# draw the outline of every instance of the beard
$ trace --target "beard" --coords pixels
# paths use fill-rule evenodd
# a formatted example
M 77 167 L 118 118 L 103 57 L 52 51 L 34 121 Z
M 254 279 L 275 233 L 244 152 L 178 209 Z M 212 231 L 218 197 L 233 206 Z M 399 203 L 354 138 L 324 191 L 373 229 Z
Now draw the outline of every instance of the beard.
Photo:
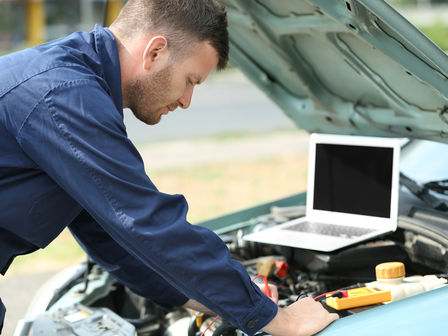
M 139 78 L 134 79 L 128 83 L 127 89 L 125 93 L 126 95 L 129 107 L 137 118 L 148 125 L 154 125 L 161 121 L 161 116 L 160 109 L 161 109 L 168 105 L 174 105 L 167 102 L 171 87 L 172 69 L 169 65 L 163 69 L 152 75 L 148 78 L 143 79 Z

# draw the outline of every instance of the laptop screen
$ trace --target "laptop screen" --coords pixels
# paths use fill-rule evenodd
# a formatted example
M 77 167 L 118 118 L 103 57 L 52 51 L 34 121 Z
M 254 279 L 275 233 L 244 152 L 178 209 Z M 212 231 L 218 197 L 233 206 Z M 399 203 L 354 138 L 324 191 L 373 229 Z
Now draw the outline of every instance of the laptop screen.
M 391 207 L 393 168 L 393 148 L 356 145 L 347 145 L 317 143 L 316 145 L 313 209 L 352 214 L 387 218 L 391 216 Z

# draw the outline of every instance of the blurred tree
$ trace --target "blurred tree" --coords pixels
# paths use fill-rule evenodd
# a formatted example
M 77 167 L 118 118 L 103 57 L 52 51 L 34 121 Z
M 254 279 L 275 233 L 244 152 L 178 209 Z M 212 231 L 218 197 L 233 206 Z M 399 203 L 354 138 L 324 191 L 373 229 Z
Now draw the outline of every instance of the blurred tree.
M 417 0 L 389 0 L 390 3 L 395 6 L 412 5 L 417 5 Z
M 68 1 L 50 0 L 46 0 L 46 10 L 47 36 L 47 40 L 51 40 L 68 34 L 74 31 L 78 30 L 78 26 L 80 21 L 80 1 Z
M 25 13 L 24 2 L 0 1 L 0 53 L 4 53 L 12 49 L 23 47 L 25 36 Z

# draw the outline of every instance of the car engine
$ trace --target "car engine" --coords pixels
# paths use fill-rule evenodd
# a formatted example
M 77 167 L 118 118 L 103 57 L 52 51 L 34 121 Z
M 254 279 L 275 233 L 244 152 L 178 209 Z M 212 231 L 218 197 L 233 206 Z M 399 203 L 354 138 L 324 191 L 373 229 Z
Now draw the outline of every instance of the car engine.
M 233 257 L 244 265 L 252 278 L 260 274 L 279 289 L 279 307 L 284 307 L 306 296 L 317 298 L 329 311 L 337 312 L 342 318 L 375 307 L 379 304 L 340 310 L 327 306 L 324 293 L 362 287 L 367 283 L 375 281 L 375 265 L 386 262 L 402 262 L 406 268 L 406 276 L 432 274 L 445 282 L 448 266 L 446 226 L 447 219 L 440 213 L 413 206 L 406 210 L 406 216 L 400 216 L 397 231 L 372 240 L 337 251 L 329 253 L 249 242 L 242 239 L 246 233 L 272 226 L 303 215 L 304 207 L 272 207 L 270 213 L 251 218 L 245 226 L 221 234 Z M 186 309 L 179 308 L 169 312 L 130 291 L 92 261 L 86 261 L 77 267 L 67 279 L 55 289 L 45 306 L 45 311 L 32 318 L 23 320 L 20 335 L 89 335 L 188 336 L 241 336 L 246 335 L 224 320 Z M 256 335 L 267 335 L 261 331 Z M 262 277 L 255 280 L 263 282 Z

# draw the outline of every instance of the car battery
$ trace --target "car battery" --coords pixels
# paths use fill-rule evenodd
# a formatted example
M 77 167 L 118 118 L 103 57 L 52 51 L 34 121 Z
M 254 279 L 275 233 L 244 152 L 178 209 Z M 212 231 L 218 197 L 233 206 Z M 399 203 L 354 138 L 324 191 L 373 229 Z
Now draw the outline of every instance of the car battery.
M 89 308 L 79 304 L 60 309 L 53 312 L 49 312 L 39 315 L 34 321 L 31 327 L 32 335 L 63 336 L 135 336 L 135 327 L 131 324 L 107 308 Z

